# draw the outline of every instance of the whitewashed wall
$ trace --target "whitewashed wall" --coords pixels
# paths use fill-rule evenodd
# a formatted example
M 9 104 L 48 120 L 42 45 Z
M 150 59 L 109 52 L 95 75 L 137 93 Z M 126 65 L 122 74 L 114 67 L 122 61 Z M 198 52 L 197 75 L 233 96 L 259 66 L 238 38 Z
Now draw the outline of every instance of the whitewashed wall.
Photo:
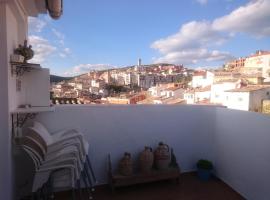
M 105 106 L 57 106 L 54 113 L 41 114 L 38 119 L 48 127 L 50 131 L 55 131 L 64 128 L 77 128 L 83 132 L 91 145 L 90 153 L 92 161 L 100 183 L 105 183 L 107 179 L 107 154 L 111 154 L 114 166 L 117 164 L 118 160 L 125 151 L 131 152 L 135 160 L 139 152 L 143 149 L 145 145 L 149 145 L 155 148 L 160 140 L 173 147 L 178 161 L 183 171 L 189 171 L 194 169 L 196 161 L 201 158 L 205 158 L 213 160 L 214 152 L 212 148 L 213 131 L 215 120 L 215 107 L 185 106 L 157 106 L 153 105 L 115 106 L 103 105 Z
M 246 198 L 252 200 L 268 200 L 270 196 L 269 186 L 270 184 L 270 159 L 269 155 L 270 149 L 270 117 L 256 113 L 232 110 L 228 109 L 208 106 L 184 106 L 154 105 L 136 105 L 130 106 L 126 105 L 76 106 L 57 106 L 55 112 L 40 114 L 37 119 L 46 125 L 50 131 L 56 131 L 65 128 L 76 128 L 82 131 L 86 136 L 91 145 L 90 154 L 96 173 L 100 183 L 105 183 L 107 179 L 107 154 L 111 154 L 115 169 L 117 163 L 123 152 L 127 151 L 131 152 L 135 160 L 138 154 L 146 144 L 155 147 L 159 141 L 163 141 L 173 147 L 178 161 L 183 171 L 191 171 L 195 169 L 195 164 L 198 159 L 203 158 L 212 160 L 215 166 L 215 171 L 216 175 L 240 193 Z
M 26 16 L 22 14 L 17 5 L 15 1 L 4 1 L 0 0 L 0 44 L 0 91 L 1 96 L 0 115 L 0 181 L 0 199 L 11 200 L 14 196 L 14 187 L 13 174 L 12 150 L 11 127 L 10 112 L 16 105 L 19 101 L 18 94 L 16 92 L 15 78 L 11 76 L 11 68 L 9 62 L 9 58 L 18 44 L 23 42 L 26 37 L 26 29 L 27 25 L 25 22 Z
M 217 108 L 216 119 L 216 130 L 214 136 L 214 148 L 216 156 L 215 159 L 216 173 L 222 180 L 232 186 L 237 191 L 250 200 L 270 200 L 270 192 L 269 188 L 270 184 L 270 158 L 269 154 L 270 150 L 270 117 L 265 115 L 251 112 L 239 111 L 231 110 L 223 108 Z
M 246 92 L 225 92 L 224 95 L 224 106 L 225 106 L 230 109 L 234 109 L 238 110 L 249 111 L 250 105 L 250 93 Z M 260 103 L 262 102 L 260 101 L 259 101 Z
M 5 199 L 10 200 L 12 192 L 12 187 L 10 179 L 11 179 L 11 151 L 9 135 L 9 111 L 8 88 L 8 54 L 6 50 L 7 44 L 7 32 L 1 29 L 6 26 L 7 6 L 0 1 L 0 30 L 1 28 L 0 35 L 0 92 L 1 96 L 0 113 L 0 199 Z

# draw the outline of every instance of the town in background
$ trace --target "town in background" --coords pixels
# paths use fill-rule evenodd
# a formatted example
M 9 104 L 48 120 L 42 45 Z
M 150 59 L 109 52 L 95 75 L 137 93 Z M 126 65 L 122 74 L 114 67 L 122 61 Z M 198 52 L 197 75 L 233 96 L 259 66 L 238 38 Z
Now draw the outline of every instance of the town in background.
M 220 69 L 206 69 L 194 70 L 182 65 L 168 64 L 164 63 L 148 65 L 143 65 L 141 59 L 139 59 L 137 65 L 98 71 L 92 71 L 75 77 L 62 80 L 51 80 L 51 98 L 52 104 L 193 104 L 222 106 L 233 109 L 266 113 L 270 114 L 270 51 L 265 51 L 259 50 L 252 55 L 234 60 L 224 64 Z

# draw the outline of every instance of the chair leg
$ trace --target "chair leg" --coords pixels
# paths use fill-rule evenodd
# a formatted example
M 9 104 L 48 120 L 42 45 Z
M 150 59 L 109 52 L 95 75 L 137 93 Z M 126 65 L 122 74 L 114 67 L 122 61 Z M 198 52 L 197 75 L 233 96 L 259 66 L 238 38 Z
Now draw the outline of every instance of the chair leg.
M 50 192 L 50 187 L 49 180 L 45 185 L 44 189 L 45 191 L 45 199 L 48 200 L 53 200 L 54 198 L 55 197 L 51 196 L 52 194 Z
M 40 190 L 40 196 L 42 200 L 45 200 L 44 187 L 44 185 Z
M 47 183 L 48 194 L 48 198 L 49 200 L 53 200 L 54 198 L 53 184 L 53 180 L 51 174 Z
M 92 194 L 90 188 L 89 190 L 89 186 L 87 182 L 86 177 L 84 170 L 82 172 L 83 183 L 84 182 L 86 189 L 90 200 L 91 198 L 92 200 Z
M 41 193 L 40 189 L 38 189 L 37 194 L 37 199 L 40 200 L 41 198 Z
M 81 200 L 82 198 L 82 192 L 80 180 L 77 181 L 77 186 L 79 193 L 79 199 Z
M 87 165 L 86 163 L 85 169 L 84 167 L 85 171 L 90 187 L 92 192 L 95 191 L 94 186 L 91 179 L 90 175 L 88 171 Z
M 76 189 L 72 188 L 72 200 L 75 200 L 76 199 L 75 190 Z
M 31 200 L 35 200 L 35 193 L 33 191 L 31 195 Z
M 95 183 L 97 183 L 97 180 L 94 172 L 89 158 L 87 154 L 86 157 L 86 159 L 91 173 Z

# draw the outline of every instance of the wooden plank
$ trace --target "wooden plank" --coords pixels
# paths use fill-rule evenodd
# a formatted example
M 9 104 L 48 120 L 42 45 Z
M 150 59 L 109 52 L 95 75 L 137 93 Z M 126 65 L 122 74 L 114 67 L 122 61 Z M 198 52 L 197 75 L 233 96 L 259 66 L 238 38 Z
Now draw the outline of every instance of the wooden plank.
M 157 181 L 174 179 L 178 180 L 180 177 L 180 173 L 181 175 L 180 169 L 176 168 L 171 168 L 167 170 L 155 170 L 151 171 L 148 173 L 138 173 L 131 176 L 113 175 L 112 176 L 111 185 L 112 183 L 113 188 L 116 187 L 128 186 L 137 184 L 153 182 Z

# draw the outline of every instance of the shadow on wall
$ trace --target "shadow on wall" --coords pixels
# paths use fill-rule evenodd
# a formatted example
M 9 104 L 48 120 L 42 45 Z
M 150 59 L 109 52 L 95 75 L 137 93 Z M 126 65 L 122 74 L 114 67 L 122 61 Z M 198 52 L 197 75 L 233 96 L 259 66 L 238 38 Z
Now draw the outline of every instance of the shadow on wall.
M 175 106 L 137 105 L 131 106 L 119 105 L 115 106 L 109 105 L 62 105 L 57 107 L 55 112 L 39 114 L 36 120 L 41 122 L 52 132 L 65 128 L 76 128 L 85 134 L 86 139 L 90 142 L 90 156 L 100 184 L 107 183 L 107 156 L 110 152 L 114 170 L 118 161 L 125 151 L 130 152 L 136 160 L 139 152 L 142 151 L 145 145 L 156 147 L 158 142 L 162 141 L 173 147 L 176 157 L 183 172 L 194 171 L 196 162 L 201 158 L 212 160 L 215 166 L 217 176 L 248 199 L 255 200 L 268 200 L 270 195 L 270 191 L 268 187 L 270 184 L 270 173 L 268 172 L 270 167 L 269 157 L 270 147 L 270 136 L 269 131 L 270 117 L 255 113 L 208 106 Z

